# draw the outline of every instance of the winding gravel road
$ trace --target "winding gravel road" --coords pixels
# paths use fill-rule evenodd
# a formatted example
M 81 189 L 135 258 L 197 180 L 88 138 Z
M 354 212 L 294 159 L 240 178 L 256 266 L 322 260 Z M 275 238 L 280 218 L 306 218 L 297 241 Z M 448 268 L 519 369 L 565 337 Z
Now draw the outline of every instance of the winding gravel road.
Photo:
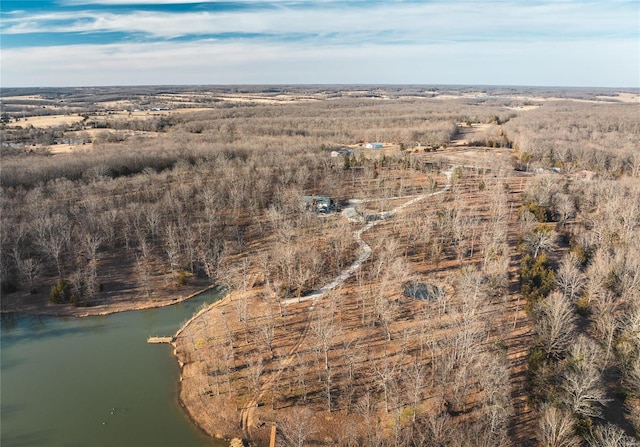
M 403 209 L 429 197 L 444 193 L 450 189 L 451 183 L 451 176 L 455 166 L 449 170 L 441 172 L 447 176 L 447 184 L 440 190 L 436 192 L 414 196 L 395 197 L 390 199 L 394 200 L 405 198 L 411 198 L 408 201 L 396 207 L 391 211 L 378 214 L 379 218 L 368 223 L 363 227 L 354 232 L 354 238 L 360 247 L 362 252 L 358 259 L 353 262 L 349 267 L 344 270 L 335 278 L 321 288 L 301 297 L 282 300 L 281 303 L 286 305 L 311 300 L 315 300 L 323 296 L 347 280 L 370 257 L 372 250 L 370 246 L 362 239 L 362 234 L 382 222 L 393 216 Z M 343 210 L 342 214 L 346 217 L 347 210 L 352 209 L 357 205 L 361 203 L 372 201 L 372 200 L 353 199 L 349 201 L 349 206 Z

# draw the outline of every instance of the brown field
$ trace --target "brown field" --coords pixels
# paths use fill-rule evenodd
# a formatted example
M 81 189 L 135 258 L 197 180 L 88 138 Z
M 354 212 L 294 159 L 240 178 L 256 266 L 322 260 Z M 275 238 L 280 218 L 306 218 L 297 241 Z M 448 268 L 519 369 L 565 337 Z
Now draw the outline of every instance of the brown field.
M 31 117 L 26 117 L 12 125 L 15 126 L 31 126 L 40 128 L 53 127 L 64 125 L 65 126 L 82 121 L 83 117 L 71 115 L 64 115 L 37 116 Z

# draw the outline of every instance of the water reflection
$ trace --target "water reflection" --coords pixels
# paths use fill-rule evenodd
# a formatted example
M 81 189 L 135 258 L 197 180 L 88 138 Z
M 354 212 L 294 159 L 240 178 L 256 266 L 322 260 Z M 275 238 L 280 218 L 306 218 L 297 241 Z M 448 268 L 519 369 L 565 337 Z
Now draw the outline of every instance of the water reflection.
M 185 303 L 162 308 L 80 319 L 2 314 L 0 378 L 2 391 L 0 437 L 0 445 L 5 446 L 137 446 L 141 445 L 198 447 L 221 445 L 202 434 L 189 420 L 177 402 L 178 367 L 170 347 L 145 344 L 149 335 L 170 335 L 201 306 L 218 298 L 218 293 L 210 292 Z
M 62 337 L 81 334 L 89 331 L 93 332 L 103 330 L 111 330 L 116 328 L 113 325 L 109 326 L 105 321 L 100 321 L 100 317 L 91 317 L 83 324 L 72 319 L 55 317 L 26 315 L 11 313 L 2 314 L 2 341 L 3 347 L 11 346 L 12 344 L 44 338 Z
M 31 447 L 46 446 L 50 445 L 51 440 L 50 435 L 50 431 L 41 430 L 35 432 L 14 434 L 12 433 L 2 436 L 2 443 L 3 447 Z

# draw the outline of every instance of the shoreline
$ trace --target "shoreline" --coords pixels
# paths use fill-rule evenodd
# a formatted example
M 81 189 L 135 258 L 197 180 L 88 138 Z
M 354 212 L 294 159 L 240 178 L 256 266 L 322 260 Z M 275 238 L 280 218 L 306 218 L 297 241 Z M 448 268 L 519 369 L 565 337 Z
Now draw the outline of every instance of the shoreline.
M 12 313 L 36 316 L 59 317 L 84 318 L 98 316 L 105 316 L 120 313 L 166 307 L 183 302 L 201 294 L 216 288 L 218 284 L 214 284 L 193 292 L 183 297 L 175 298 L 160 302 L 142 303 L 138 303 L 130 307 L 124 306 L 120 309 L 114 308 L 109 309 L 107 305 L 101 305 L 108 308 L 99 310 L 100 305 L 92 308 L 97 310 L 93 312 L 87 310 L 93 307 L 67 307 L 64 309 L 38 308 L 34 309 L 4 309 L 0 309 L 0 314 L 12 314 Z M 73 312 L 74 308 L 78 311 Z
M 206 306 L 199 310 L 186 321 L 182 324 L 180 328 L 175 332 L 174 337 L 173 335 L 175 341 L 180 335 L 187 327 L 189 325 L 198 318 L 204 313 L 223 302 L 229 298 L 229 293 L 226 293 L 223 297 Z M 199 294 L 218 287 L 218 285 L 214 285 L 198 293 Z
M 173 341 L 170 343 L 173 348 L 173 354 L 179 366 L 178 395 L 178 403 L 196 428 L 213 439 L 217 439 L 223 441 L 228 441 L 230 440 L 209 432 L 197 420 L 182 396 L 183 386 L 183 374 L 186 364 L 183 360 L 185 356 L 181 357 L 182 354 L 178 352 L 178 337 L 194 322 L 204 314 L 217 307 L 227 303 L 230 299 L 230 294 L 226 293 L 223 297 L 219 299 L 207 306 L 201 309 L 186 321 L 182 325 L 173 335 Z

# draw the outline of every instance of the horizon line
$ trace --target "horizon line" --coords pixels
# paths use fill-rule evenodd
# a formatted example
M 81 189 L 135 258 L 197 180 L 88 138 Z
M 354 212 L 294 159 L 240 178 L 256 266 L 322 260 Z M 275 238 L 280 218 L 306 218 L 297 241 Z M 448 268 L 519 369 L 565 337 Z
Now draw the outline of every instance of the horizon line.
M 612 90 L 619 89 L 640 91 L 640 86 L 611 86 L 581 85 L 507 84 L 467 84 L 453 83 L 451 84 L 441 83 L 328 83 L 249 83 L 227 84 L 206 84 L 196 83 L 174 84 L 140 84 L 68 85 L 44 85 L 38 86 L 34 85 L 4 86 L 0 85 L 0 91 L 14 89 L 71 89 L 94 88 L 138 88 L 142 87 L 153 88 L 182 87 L 300 87 L 446 87 L 463 88 L 467 87 L 490 88 L 534 88 L 538 89 L 542 88 L 559 89 L 601 89 Z

